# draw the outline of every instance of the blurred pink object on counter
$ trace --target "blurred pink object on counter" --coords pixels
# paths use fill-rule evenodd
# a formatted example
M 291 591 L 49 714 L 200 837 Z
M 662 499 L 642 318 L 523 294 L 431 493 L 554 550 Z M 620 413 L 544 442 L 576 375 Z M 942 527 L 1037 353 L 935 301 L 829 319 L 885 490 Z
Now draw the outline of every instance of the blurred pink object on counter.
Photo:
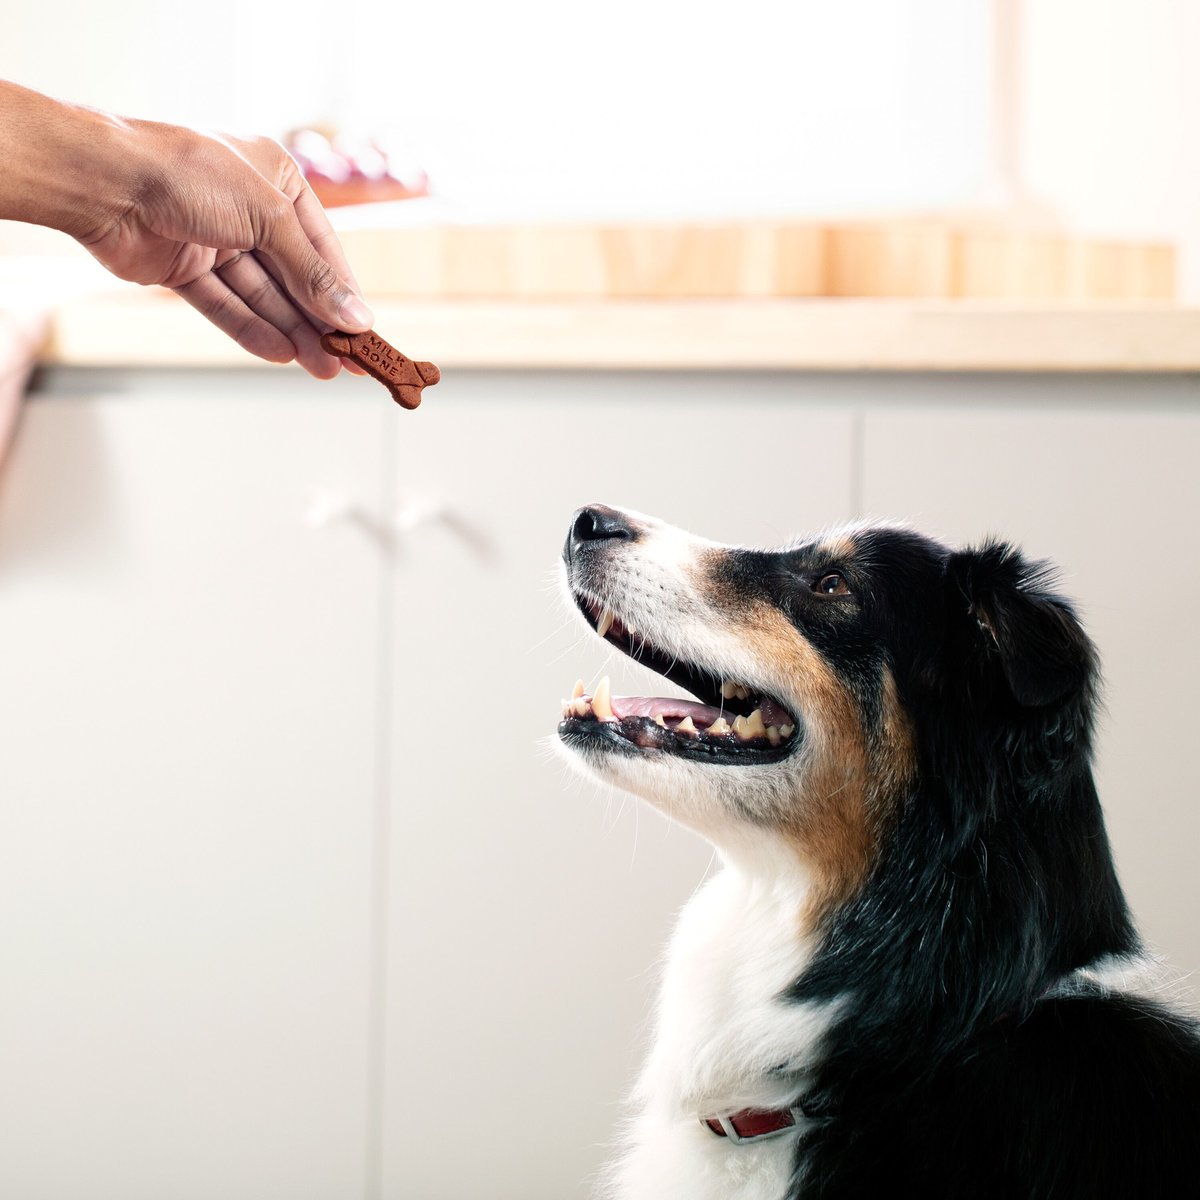
M 323 207 L 331 207 L 420 197 L 429 195 L 429 181 L 425 171 L 400 165 L 395 154 L 375 141 L 355 141 L 329 136 L 317 129 L 304 129 L 289 133 L 285 143 Z

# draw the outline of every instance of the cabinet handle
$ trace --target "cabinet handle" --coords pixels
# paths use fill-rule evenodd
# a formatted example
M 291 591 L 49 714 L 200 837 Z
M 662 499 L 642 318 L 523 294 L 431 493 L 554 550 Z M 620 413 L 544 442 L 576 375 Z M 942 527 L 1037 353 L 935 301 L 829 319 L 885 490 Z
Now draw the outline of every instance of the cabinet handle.
M 450 533 L 480 562 L 493 562 L 497 556 L 496 546 L 486 532 L 455 509 L 445 501 L 425 498 L 417 498 L 401 506 L 394 515 L 393 528 L 397 543 L 401 545 L 420 529 L 435 525 L 441 526 Z
M 497 556 L 497 547 L 487 533 L 444 501 L 425 498 L 414 499 L 398 509 L 390 521 L 377 519 L 366 505 L 349 495 L 332 489 L 313 489 L 303 515 L 304 524 L 313 529 L 326 529 L 341 525 L 355 525 L 370 536 L 389 555 L 401 550 L 423 529 L 436 525 L 448 532 L 479 562 L 493 562 Z
M 375 524 L 363 505 L 346 494 L 326 489 L 315 489 L 310 494 L 303 519 L 309 528 L 322 529 L 341 524 L 359 524 L 371 529 Z

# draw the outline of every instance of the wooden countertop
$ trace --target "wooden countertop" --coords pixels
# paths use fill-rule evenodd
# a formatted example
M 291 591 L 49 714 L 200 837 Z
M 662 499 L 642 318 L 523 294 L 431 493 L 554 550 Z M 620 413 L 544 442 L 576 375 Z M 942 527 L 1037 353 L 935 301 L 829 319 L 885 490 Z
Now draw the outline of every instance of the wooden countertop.
M 549 302 L 387 301 L 372 297 L 377 329 L 406 352 L 452 368 L 705 369 L 871 371 L 1015 371 L 1200 372 L 1200 309 L 1163 304 L 1123 303 L 1081 306 L 961 301 L 779 299 Z M 186 305 L 169 294 L 130 286 L 76 294 L 55 304 L 41 361 L 57 366 L 244 367 L 257 363 Z

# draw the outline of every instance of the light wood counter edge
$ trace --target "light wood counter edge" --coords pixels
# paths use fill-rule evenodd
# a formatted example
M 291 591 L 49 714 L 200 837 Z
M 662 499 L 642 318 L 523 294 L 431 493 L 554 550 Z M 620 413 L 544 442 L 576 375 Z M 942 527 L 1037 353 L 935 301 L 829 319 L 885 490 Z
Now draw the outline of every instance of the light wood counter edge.
M 901 371 L 1200 372 L 1200 309 L 1133 303 L 1083 306 L 902 300 L 565 301 L 560 303 L 374 300 L 377 329 L 407 354 L 436 362 L 443 368 L 566 369 L 679 369 Z M 181 301 L 154 291 L 126 291 L 79 296 L 57 307 L 40 361 L 61 366 L 186 367 L 248 367 L 258 363 Z

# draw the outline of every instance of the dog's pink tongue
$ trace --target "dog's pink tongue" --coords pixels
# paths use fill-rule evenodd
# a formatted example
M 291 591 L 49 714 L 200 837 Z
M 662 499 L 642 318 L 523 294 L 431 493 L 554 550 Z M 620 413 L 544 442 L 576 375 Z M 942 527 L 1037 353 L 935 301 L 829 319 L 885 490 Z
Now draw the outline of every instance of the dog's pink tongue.
M 697 702 L 664 697 L 612 696 L 611 703 L 614 716 L 621 720 L 632 717 L 647 717 L 652 719 L 661 715 L 664 719 L 676 718 L 682 720 L 690 716 L 698 728 L 708 727 L 722 715 L 719 709 Z

